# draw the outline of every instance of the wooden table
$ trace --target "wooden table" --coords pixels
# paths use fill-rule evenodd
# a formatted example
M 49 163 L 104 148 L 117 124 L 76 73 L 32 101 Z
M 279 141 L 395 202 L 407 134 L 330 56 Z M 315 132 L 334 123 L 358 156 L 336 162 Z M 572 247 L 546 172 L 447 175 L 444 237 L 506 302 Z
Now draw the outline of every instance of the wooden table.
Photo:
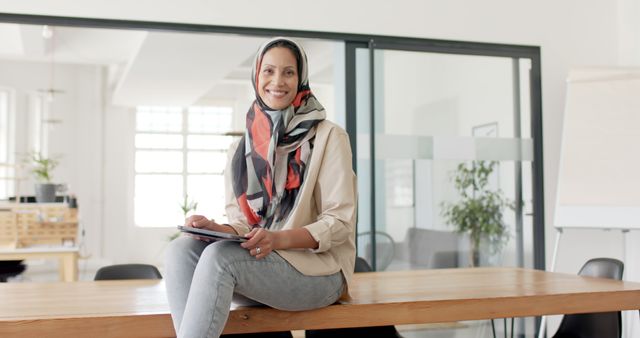
M 0 249 L 0 261 L 9 260 L 42 259 L 59 259 L 59 272 L 61 280 L 67 282 L 77 281 L 78 269 L 78 263 L 77 265 L 79 249 L 76 247 L 25 247 L 27 248 L 5 249 Z
M 353 299 L 349 302 L 311 311 L 289 312 L 263 307 L 240 307 L 231 311 L 224 333 L 232 333 L 350 327 L 401 324 L 433 323 L 511 317 L 640 309 L 640 283 L 634 283 L 515 268 L 476 268 L 370 273 L 359 273 L 354 276 Z M 95 282 L 32 284 L 9 283 L 0 285 L 0 336 L 43 337 L 77 336 L 98 337 L 166 337 L 175 336 L 168 311 L 163 281 L 103 281 Z

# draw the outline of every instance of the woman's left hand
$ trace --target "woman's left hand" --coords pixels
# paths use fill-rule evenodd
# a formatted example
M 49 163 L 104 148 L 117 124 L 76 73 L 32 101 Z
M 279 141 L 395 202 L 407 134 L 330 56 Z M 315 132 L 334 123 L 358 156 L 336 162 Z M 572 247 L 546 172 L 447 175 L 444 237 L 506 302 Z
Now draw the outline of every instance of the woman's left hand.
M 249 253 L 257 259 L 260 259 L 265 257 L 275 249 L 275 244 L 277 240 L 277 234 L 263 228 L 255 228 L 250 232 L 244 236 L 250 239 L 245 242 L 241 243 L 241 246 L 249 251 Z

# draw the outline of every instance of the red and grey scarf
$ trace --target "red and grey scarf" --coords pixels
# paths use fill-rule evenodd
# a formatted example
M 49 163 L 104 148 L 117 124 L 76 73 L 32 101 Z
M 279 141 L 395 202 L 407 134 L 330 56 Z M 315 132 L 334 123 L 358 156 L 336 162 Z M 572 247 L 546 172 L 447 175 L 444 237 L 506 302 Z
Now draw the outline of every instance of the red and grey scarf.
M 234 193 L 241 210 L 246 217 L 250 225 L 271 228 L 273 224 L 279 225 L 289 214 L 293 207 L 303 182 L 304 175 L 312 150 L 311 141 L 315 135 L 315 126 L 325 118 L 325 110 L 312 93 L 309 86 L 306 54 L 299 44 L 286 38 L 275 38 L 262 45 L 257 53 L 252 72 L 252 82 L 256 98 L 247 113 L 245 133 L 232 159 L 233 181 Z M 299 81 L 297 94 L 291 105 L 283 110 L 272 110 L 262 101 L 258 93 L 257 82 L 263 55 L 270 46 L 279 41 L 284 41 L 296 47 L 299 52 L 298 58 Z

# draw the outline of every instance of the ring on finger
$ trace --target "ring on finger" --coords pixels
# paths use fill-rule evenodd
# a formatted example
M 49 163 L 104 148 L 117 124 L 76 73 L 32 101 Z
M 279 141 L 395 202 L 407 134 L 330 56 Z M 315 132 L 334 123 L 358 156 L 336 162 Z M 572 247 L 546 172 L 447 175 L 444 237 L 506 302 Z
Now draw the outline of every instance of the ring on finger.
M 258 247 L 256 247 L 256 254 L 260 254 L 261 253 L 261 249 L 258 245 Z

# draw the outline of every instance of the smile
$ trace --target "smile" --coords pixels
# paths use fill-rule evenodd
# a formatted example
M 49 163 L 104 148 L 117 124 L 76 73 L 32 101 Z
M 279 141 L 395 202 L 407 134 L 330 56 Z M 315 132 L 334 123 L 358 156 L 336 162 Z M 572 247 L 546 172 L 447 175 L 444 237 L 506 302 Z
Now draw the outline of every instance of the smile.
M 288 93 L 288 91 L 274 90 L 265 90 L 268 94 L 272 96 L 277 98 L 281 98 L 287 95 Z

